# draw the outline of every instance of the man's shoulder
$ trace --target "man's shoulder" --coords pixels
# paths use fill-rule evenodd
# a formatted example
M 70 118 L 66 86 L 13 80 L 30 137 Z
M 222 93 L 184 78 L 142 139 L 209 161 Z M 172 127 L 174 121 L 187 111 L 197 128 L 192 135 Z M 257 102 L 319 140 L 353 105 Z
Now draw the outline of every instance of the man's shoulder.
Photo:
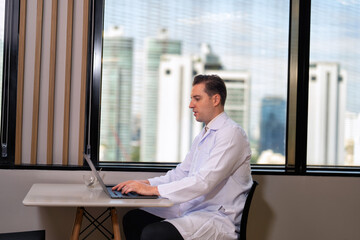
M 230 118 L 229 118 L 222 122 L 222 123 L 216 131 L 217 136 L 223 136 L 224 138 L 228 138 L 231 136 L 236 135 L 242 138 L 247 138 L 246 132 L 244 130 L 241 126 Z
M 246 133 L 244 129 L 236 122 L 227 115 L 225 111 L 221 116 L 219 116 L 213 124 L 213 129 L 217 130 L 218 133 L 225 133 L 232 132 L 236 134 L 240 134 L 244 136 L 246 136 Z
M 246 136 L 245 130 L 236 122 L 230 118 L 224 123 L 223 129 L 224 131 L 228 131 L 233 132 L 237 134 L 242 134 L 240 135 Z
M 224 119 L 223 118 L 223 123 L 224 127 L 236 128 L 243 129 L 241 125 L 233 120 L 232 118 L 227 115 L 226 115 Z

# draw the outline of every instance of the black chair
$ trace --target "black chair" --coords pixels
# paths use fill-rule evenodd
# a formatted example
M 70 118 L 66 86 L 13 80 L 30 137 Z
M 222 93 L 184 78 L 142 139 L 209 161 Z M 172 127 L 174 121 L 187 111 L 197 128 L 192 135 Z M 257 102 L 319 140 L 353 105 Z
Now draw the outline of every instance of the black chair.
M 255 190 L 258 184 L 258 182 L 254 180 L 251 188 L 248 194 L 244 207 L 242 217 L 240 223 L 240 233 L 238 239 L 239 240 L 246 240 L 246 233 L 247 223 L 250 207 Z

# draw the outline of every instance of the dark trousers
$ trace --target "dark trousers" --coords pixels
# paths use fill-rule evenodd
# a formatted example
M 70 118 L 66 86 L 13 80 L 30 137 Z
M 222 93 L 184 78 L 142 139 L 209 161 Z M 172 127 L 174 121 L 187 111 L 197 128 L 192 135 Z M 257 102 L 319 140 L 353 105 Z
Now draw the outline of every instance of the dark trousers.
M 182 236 L 178 231 L 171 223 L 164 221 L 164 219 L 139 209 L 129 211 L 124 217 L 123 220 L 123 227 L 126 239 L 127 240 L 183 240 Z

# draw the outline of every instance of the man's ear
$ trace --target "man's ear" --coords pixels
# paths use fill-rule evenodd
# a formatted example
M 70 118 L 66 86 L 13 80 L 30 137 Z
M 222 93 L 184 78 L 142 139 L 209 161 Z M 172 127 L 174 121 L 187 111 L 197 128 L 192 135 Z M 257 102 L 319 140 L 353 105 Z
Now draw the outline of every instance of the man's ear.
M 218 106 L 221 102 L 221 96 L 219 94 L 215 94 L 214 96 L 213 94 L 213 104 L 214 106 Z

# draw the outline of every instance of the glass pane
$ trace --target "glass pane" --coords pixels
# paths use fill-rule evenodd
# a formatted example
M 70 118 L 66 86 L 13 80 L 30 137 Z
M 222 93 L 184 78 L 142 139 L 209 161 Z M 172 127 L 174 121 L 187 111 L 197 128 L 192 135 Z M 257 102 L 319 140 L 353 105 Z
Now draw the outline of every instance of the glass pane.
M 106 0 L 105 7 L 101 112 L 100 147 L 100 161 L 179 162 L 183 160 L 194 138 L 200 131 L 203 126 L 195 121 L 189 108 L 192 79 L 197 74 L 217 74 L 225 80 L 229 94 L 224 110 L 247 131 L 253 153 L 253 163 L 267 164 L 271 163 L 284 164 L 287 91 L 287 68 L 289 16 L 289 0 L 228 0 L 224 1 L 212 0 L 184 0 L 180 1 L 164 0 L 143 1 L 139 0 Z
M 334 166 L 360 166 L 360 99 L 359 95 L 360 87 L 360 2 L 353 0 L 330 1 L 324 0 L 312 0 L 311 25 L 309 87 L 308 146 L 307 161 L 309 165 Z

